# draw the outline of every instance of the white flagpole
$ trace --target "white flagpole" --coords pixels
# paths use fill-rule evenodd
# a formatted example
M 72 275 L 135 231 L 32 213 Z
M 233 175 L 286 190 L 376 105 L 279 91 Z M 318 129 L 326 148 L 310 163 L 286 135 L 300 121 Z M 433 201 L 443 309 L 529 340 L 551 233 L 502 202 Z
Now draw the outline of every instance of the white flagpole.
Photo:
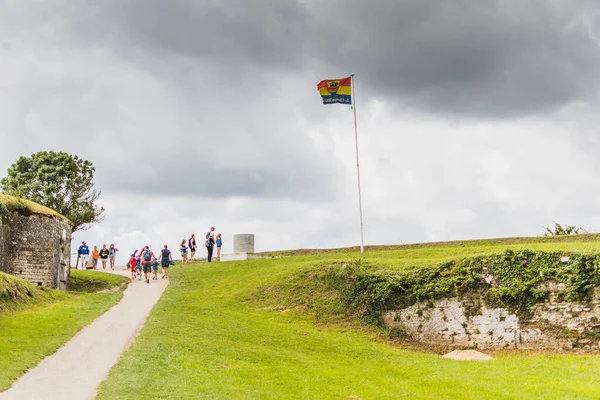
M 358 139 L 357 127 L 356 106 L 356 101 L 354 83 L 354 74 L 351 74 L 352 107 L 354 116 L 355 145 L 356 149 L 356 160 L 357 172 L 358 194 L 359 208 L 360 230 L 360 250 L 361 254 L 364 253 L 363 228 L 362 203 L 361 195 L 360 174 L 359 156 Z

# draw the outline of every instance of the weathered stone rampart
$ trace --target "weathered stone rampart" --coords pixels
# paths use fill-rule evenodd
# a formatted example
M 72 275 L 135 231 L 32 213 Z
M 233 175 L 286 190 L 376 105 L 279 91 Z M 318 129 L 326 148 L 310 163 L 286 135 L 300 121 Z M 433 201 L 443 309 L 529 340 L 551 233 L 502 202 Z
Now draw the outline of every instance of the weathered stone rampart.
M 423 302 L 401 309 L 386 311 L 383 316 L 385 324 L 391 327 L 400 328 L 415 340 L 424 344 L 466 348 L 493 349 L 515 348 L 520 349 L 568 349 L 579 348 L 592 351 L 600 351 L 600 288 L 595 288 L 589 302 L 583 303 L 561 301 L 565 296 L 566 288 L 564 284 L 552 281 L 546 283 L 543 289 L 550 293 L 546 300 L 535 305 L 531 311 L 531 315 L 524 320 L 506 308 L 487 308 L 481 298 L 472 296 L 461 298 L 442 299 L 432 302 Z
M 50 215 L 37 214 L 25 215 L 17 213 L 10 213 L 0 216 L 0 271 L 8 273 L 27 280 L 37 285 L 63 290 L 67 290 L 70 274 L 70 258 L 71 226 L 67 220 Z

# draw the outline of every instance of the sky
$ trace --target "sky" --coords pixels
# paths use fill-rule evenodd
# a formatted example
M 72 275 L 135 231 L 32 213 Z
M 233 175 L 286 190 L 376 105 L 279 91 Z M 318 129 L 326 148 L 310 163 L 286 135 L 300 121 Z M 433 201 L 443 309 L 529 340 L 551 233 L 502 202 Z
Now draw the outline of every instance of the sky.
M 255 233 L 256 251 L 354 246 L 360 243 L 353 113 L 348 105 L 323 105 L 316 89 L 318 81 L 355 75 L 354 101 L 357 113 L 365 244 L 392 244 L 515 236 L 537 236 L 554 221 L 600 230 L 598 203 L 600 197 L 599 76 L 600 4 L 592 0 L 493 0 L 482 2 L 466 0 L 344 0 L 212 0 L 107 0 L 100 2 L 61 0 L 0 0 L 0 177 L 17 158 L 43 150 L 65 151 L 91 161 L 96 168 L 95 185 L 102 192 L 98 203 L 106 208 L 105 221 L 74 235 L 73 247 L 83 240 L 93 245 L 116 243 L 124 265 L 128 253 L 143 246 L 175 248 L 193 233 L 202 238 L 211 225 L 224 236 L 223 252 L 232 252 L 233 234 Z

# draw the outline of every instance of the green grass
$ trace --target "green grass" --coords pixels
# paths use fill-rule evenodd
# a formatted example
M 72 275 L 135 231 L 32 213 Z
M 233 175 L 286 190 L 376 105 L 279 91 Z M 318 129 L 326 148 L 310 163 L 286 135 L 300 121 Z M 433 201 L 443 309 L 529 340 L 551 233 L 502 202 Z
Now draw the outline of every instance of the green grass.
M 278 258 L 235 263 L 224 263 L 177 265 L 171 269 L 171 283 L 153 310 L 141 334 L 100 386 L 98 399 L 343 399 L 347 398 L 384 399 L 412 398 L 419 399 L 600 399 L 600 358 L 593 356 L 505 353 L 488 363 L 444 360 L 437 355 L 387 343 L 373 330 L 343 322 L 344 318 L 316 318 L 310 307 L 286 308 L 289 304 L 308 302 L 335 303 L 324 293 L 304 293 L 305 299 L 285 298 L 286 293 L 273 289 L 286 284 L 296 274 L 331 262 L 356 259 L 361 256 L 350 248 L 336 251 L 305 251 L 277 253 Z M 594 252 L 600 245 L 599 237 L 585 236 L 557 240 L 534 240 L 467 242 L 371 249 L 362 258 L 382 268 L 399 269 L 412 265 L 425 265 L 453 258 L 499 252 L 508 248 L 574 252 Z M 139 371 L 151 371 L 153 380 Z
M 121 282 L 129 282 L 127 278 L 89 271 L 71 271 L 78 286 L 83 288 L 100 287 L 97 283 L 91 284 L 85 283 L 102 281 L 108 283 L 101 288 L 120 286 L 120 291 L 108 293 L 86 293 L 64 292 L 48 289 L 40 289 L 20 279 L 0 273 L 0 295 L 13 292 L 13 300 L 5 299 L 6 308 L 0 310 L 0 363 L 2 370 L 0 377 L 0 391 L 8 389 L 12 382 L 44 358 L 54 352 L 81 329 L 118 302 L 122 295 Z M 19 296 L 15 295 L 14 288 L 18 288 Z M 9 286 L 12 290 L 3 290 Z
M 14 309 L 23 304 L 29 303 L 38 295 L 44 293 L 26 281 L 0 271 L 0 312 Z
M 71 270 L 71 274 L 69 286 L 69 291 L 76 292 L 97 292 L 107 290 L 114 290 L 119 289 L 127 285 L 131 280 L 119 275 L 97 272 L 98 271 L 76 270 Z

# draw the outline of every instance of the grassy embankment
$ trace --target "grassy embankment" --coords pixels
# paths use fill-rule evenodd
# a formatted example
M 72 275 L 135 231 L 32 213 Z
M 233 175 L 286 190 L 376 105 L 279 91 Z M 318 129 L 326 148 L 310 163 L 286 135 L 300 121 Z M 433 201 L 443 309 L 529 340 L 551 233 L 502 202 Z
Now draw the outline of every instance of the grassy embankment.
M 356 260 L 361 256 L 353 249 L 332 251 L 299 251 L 273 254 L 279 257 L 248 262 L 177 265 L 171 271 L 172 281 L 150 316 L 141 334 L 100 386 L 98 399 L 132 399 L 143 398 L 179 399 L 188 398 L 233 399 L 394 399 L 401 398 L 432 399 L 600 399 L 600 358 L 594 356 L 518 353 L 497 354 L 496 360 L 485 363 L 445 360 L 436 355 L 382 340 L 381 332 L 359 324 L 330 293 L 294 288 L 299 273 L 339 262 Z M 497 240 L 370 248 L 362 259 L 377 268 L 402 270 L 409 266 L 427 266 L 458 258 L 502 252 L 508 248 L 540 251 L 595 252 L 600 245 L 600 235 L 589 235 L 580 237 Z M 140 371 L 153 371 L 158 379 L 151 379 Z M 317 315 L 321 309 L 329 313 Z
M 0 363 L 2 370 L 0 377 L 0 392 L 11 386 L 12 382 L 48 355 L 54 352 L 81 329 L 118 302 L 129 279 L 119 276 L 90 271 L 71 270 L 71 286 L 68 293 L 34 286 L 25 281 L 0 272 Z

